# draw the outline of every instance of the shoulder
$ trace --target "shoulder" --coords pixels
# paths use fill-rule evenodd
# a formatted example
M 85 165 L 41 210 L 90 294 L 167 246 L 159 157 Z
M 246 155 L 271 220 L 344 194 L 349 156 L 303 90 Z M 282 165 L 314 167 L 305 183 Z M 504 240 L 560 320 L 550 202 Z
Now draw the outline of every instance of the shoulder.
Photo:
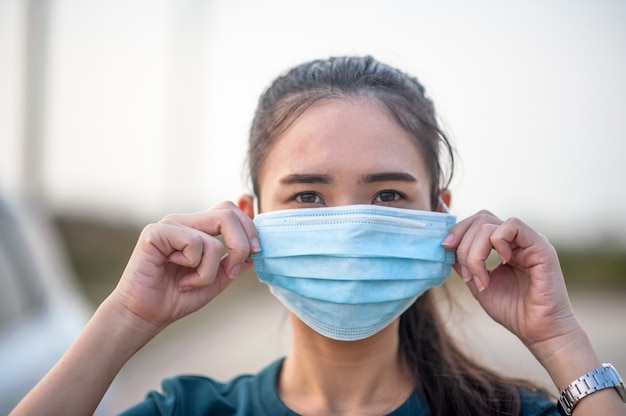
M 523 416 L 559 416 L 555 401 L 544 392 L 524 387 L 519 387 L 518 389 L 520 394 L 522 413 Z
M 207 414 L 223 416 L 262 415 L 293 415 L 279 399 L 276 389 L 276 381 L 283 360 L 278 360 L 257 374 L 251 374 L 239 376 L 227 382 L 220 382 L 207 377 L 197 376 L 182 376 L 162 380 L 162 392 L 153 391 L 149 393 L 144 401 L 129 409 L 122 414 L 126 416 L 153 415 L 196 415 Z

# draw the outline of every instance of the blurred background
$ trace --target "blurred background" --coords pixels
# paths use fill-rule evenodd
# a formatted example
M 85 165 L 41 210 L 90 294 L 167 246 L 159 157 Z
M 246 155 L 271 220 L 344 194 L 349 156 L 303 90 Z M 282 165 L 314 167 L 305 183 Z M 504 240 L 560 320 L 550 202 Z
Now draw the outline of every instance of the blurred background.
M 325 0 L 310 1 L 180 0 L 0 0 L 0 211 L 3 215 L 0 272 L 3 285 L 0 330 L 0 403 L 6 407 L 54 362 L 93 310 L 114 287 L 142 226 L 172 212 L 202 211 L 223 200 L 234 200 L 249 190 L 244 165 L 248 131 L 258 97 L 275 76 L 302 61 L 334 55 L 369 54 L 419 77 L 436 106 L 443 126 L 457 147 L 459 163 L 452 185 L 452 212 L 462 218 L 484 207 L 503 217 L 518 216 L 547 236 L 558 248 L 576 312 L 589 330 L 602 359 L 626 373 L 626 337 L 623 333 L 626 285 L 626 117 L 626 2 L 618 0 L 491 1 Z M 289 330 L 283 309 L 249 273 L 205 309 L 168 329 L 129 363 L 115 383 L 101 411 L 112 414 L 137 401 L 162 378 L 186 371 L 227 379 L 238 373 L 256 371 L 288 350 Z M 451 284 L 461 306 L 449 322 L 464 331 L 475 353 L 506 374 L 526 376 L 550 386 L 549 379 L 518 342 L 486 319 L 462 286 Z M 50 357 L 18 384 L 9 364 L 18 355 L 38 355 Z M 57 348 L 45 342 L 43 327 L 63 341 Z

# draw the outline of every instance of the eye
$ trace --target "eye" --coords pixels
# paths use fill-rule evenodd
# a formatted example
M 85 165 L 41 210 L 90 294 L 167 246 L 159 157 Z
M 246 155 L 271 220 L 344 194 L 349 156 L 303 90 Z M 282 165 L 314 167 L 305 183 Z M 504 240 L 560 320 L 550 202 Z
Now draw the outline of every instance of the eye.
M 402 195 L 395 191 L 390 190 L 386 190 L 378 193 L 375 197 L 373 203 L 391 203 L 396 202 L 404 198 Z
M 320 196 L 317 194 L 313 192 L 304 192 L 297 194 L 294 199 L 299 203 L 304 204 L 320 204 L 323 202 Z

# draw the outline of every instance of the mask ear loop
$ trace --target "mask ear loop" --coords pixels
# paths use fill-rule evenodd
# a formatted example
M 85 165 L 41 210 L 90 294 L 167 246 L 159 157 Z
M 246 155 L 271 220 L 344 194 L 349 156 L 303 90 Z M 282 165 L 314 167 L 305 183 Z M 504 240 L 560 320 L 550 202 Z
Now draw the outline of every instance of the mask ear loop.
M 442 199 L 441 197 L 438 197 L 438 201 L 441 207 L 445 213 L 449 214 L 450 212 L 449 208 Z
M 259 199 L 256 195 L 253 194 L 252 196 L 253 200 L 253 212 L 255 217 L 258 215 L 260 210 L 259 205 L 260 204 Z

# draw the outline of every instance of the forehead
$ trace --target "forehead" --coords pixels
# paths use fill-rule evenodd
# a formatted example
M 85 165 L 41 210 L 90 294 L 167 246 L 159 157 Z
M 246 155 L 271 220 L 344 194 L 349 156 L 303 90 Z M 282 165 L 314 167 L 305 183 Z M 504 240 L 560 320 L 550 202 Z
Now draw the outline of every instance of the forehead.
M 412 172 L 424 181 L 428 181 L 427 173 L 423 158 L 412 136 L 399 125 L 381 102 L 368 97 L 363 97 L 356 99 L 336 99 L 322 101 L 309 108 L 280 135 L 269 153 L 259 176 L 261 183 L 276 175 L 281 175 L 305 171 L 309 173 L 342 174 L 350 174 L 363 175 L 369 172 L 400 171 Z

